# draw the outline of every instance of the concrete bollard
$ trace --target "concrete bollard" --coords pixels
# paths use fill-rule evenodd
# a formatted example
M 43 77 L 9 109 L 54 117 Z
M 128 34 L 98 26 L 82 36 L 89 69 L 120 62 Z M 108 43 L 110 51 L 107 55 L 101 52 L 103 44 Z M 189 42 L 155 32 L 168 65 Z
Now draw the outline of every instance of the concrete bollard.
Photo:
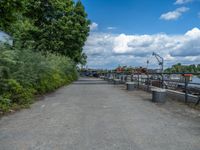
M 152 102 L 155 102 L 162 103 L 166 102 L 166 90 L 164 89 L 156 88 L 151 90 L 152 92 Z
M 112 83 L 110 84 L 114 83 L 114 82 L 113 78 L 108 78 L 108 83 Z
M 122 80 L 118 79 L 114 79 L 114 84 L 116 85 L 120 84 L 120 81 Z
M 135 83 L 133 82 L 127 82 L 126 84 L 128 92 L 129 91 L 133 91 L 135 88 Z
M 105 78 L 105 76 L 101 76 L 98 78 L 103 79 Z

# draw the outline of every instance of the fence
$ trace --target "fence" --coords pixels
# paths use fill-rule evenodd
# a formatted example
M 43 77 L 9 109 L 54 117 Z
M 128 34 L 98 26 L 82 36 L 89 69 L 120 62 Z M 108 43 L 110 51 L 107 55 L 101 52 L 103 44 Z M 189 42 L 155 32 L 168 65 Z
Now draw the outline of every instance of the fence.
M 101 74 L 104 76 L 108 78 L 115 78 L 120 79 L 122 83 L 129 82 L 127 81 L 136 82 L 138 87 L 138 88 L 143 87 L 149 92 L 151 87 L 156 87 L 163 88 L 184 93 L 184 99 L 187 104 L 188 100 L 188 96 L 190 95 L 194 95 L 197 96 L 197 100 L 196 104 L 199 104 L 200 102 L 200 73 L 145 73 L 147 74 L 141 73 L 125 73 L 109 72 L 111 73 L 107 73 Z M 192 77 L 194 79 L 198 81 L 190 81 Z

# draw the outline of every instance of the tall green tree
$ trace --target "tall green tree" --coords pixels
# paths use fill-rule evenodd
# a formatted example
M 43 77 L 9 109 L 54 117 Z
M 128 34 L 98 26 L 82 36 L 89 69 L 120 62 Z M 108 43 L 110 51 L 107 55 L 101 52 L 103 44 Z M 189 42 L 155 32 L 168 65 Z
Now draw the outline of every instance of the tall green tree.
M 23 0 L 19 2 L 15 0 L 10 0 L 8 5 L 6 0 L 2 0 L 0 4 L 4 11 L 10 15 L 4 17 L 2 21 L 1 28 L 3 31 L 10 32 L 14 40 L 15 44 L 23 48 L 31 47 L 34 51 L 41 51 L 46 54 L 47 52 L 58 53 L 69 57 L 76 63 L 86 63 L 86 56 L 83 52 L 83 47 L 89 33 L 89 26 L 90 22 L 87 17 L 84 7 L 80 0 L 76 3 L 72 0 Z M 14 7 L 15 2 L 18 7 L 18 4 L 20 9 Z M 6 7 L 3 5 L 7 3 Z M 13 26 L 6 26 L 10 24 Z
M 22 15 L 21 14 L 25 9 L 25 7 L 27 0 L 0 0 L 0 30 L 1 30 L 11 35 L 14 31 L 10 29 L 12 29 L 12 25 L 21 18 L 18 17 Z
M 84 59 L 84 54 L 82 54 L 83 47 L 88 35 L 89 35 L 89 27 L 90 21 L 84 18 L 87 18 L 87 15 L 84 9 L 84 7 L 81 2 L 82 1 L 78 1 L 75 6 L 74 10 L 74 14 L 72 18 L 73 20 L 74 25 L 74 29 L 72 33 L 74 35 L 73 42 L 74 44 L 72 48 L 74 50 L 71 55 L 74 57 L 75 62 L 77 62 L 82 59 Z
M 89 26 L 90 22 L 87 18 L 87 15 L 81 2 L 79 0 L 76 4 L 71 0 L 48 0 L 44 1 L 38 0 L 34 1 L 30 5 L 26 15 L 28 17 L 30 16 L 33 21 L 34 19 L 34 25 L 40 30 L 33 32 L 31 30 L 33 37 L 34 41 L 36 41 L 35 49 L 40 51 L 47 52 L 52 52 L 61 54 L 69 57 L 77 63 L 82 63 L 84 58 L 86 58 L 82 51 L 82 49 L 89 33 Z

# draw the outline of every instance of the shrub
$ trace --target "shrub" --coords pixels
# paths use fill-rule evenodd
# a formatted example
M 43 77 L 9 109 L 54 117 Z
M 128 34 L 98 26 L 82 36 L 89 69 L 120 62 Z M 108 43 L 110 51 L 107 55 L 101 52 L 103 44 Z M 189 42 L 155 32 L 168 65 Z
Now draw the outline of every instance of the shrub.
M 44 55 L 40 52 L 35 52 L 31 49 L 21 50 L 11 48 L 1 44 L 0 49 L 0 99 L 0 111 L 5 111 L 13 105 L 26 105 L 31 103 L 33 98 L 34 94 L 42 94 L 46 92 L 54 90 L 59 87 L 63 85 L 67 84 L 77 79 L 77 73 L 75 64 L 67 57 L 59 55 L 48 53 Z
M 8 99 L 1 97 L 0 98 L 0 112 L 5 112 L 9 111 L 9 109 L 11 105 L 11 101 Z
M 24 89 L 16 80 L 12 79 L 3 79 L 5 80 L 1 80 L 0 94 L 1 94 L 3 98 L 10 99 L 12 103 L 14 103 L 21 104 L 21 105 L 29 103 L 34 93 L 34 89 L 30 90 L 31 89 Z

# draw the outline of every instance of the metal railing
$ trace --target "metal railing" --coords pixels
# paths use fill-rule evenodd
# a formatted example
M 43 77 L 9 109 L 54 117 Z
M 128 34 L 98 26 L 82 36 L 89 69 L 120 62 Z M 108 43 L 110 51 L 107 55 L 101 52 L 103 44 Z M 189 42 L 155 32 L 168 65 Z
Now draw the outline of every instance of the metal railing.
M 198 98 L 196 104 L 199 104 L 200 102 L 200 73 L 145 73 L 147 74 L 141 73 L 124 73 L 110 72 L 112 73 L 107 73 L 101 74 L 109 78 L 116 78 L 121 79 L 122 82 L 133 81 L 131 82 L 136 82 L 138 87 L 142 86 L 141 85 L 145 86 L 147 91 L 149 91 L 151 86 L 168 89 L 185 93 L 185 101 L 187 104 L 189 94 L 192 95 L 196 95 Z M 189 75 L 199 81 L 195 82 L 190 81 L 188 76 L 184 76 L 186 75 Z

